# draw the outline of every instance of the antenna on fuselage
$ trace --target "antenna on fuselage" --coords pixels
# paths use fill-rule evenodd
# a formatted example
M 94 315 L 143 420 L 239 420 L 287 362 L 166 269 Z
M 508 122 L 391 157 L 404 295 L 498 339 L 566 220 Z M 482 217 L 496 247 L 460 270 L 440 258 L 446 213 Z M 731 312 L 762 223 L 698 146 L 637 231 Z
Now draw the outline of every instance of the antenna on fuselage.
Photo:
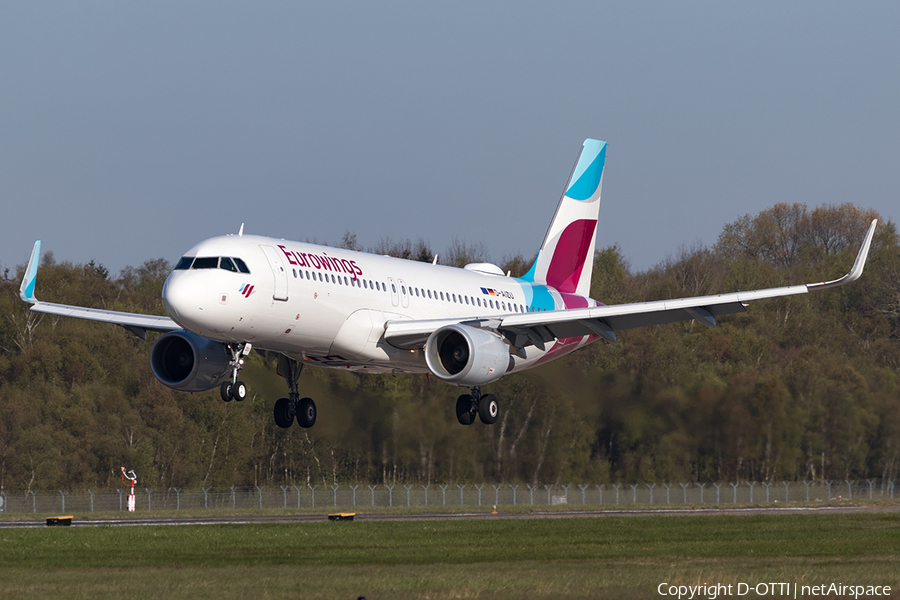
M 432 264 L 435 265 L 437 265 L 438 261 L 438 256 L 439 255 L 435 254 Z
M 244 223 L 242 223 L 239 230 L 238 236 L 241 237 L 242 237 L 244 228 Z

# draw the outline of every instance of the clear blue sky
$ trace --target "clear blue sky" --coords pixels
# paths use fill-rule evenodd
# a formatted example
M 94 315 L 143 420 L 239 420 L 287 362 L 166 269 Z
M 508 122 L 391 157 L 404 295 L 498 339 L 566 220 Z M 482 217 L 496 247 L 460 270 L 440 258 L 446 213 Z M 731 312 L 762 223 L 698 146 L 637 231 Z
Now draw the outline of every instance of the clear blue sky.
M 894 2 L 489 2 L 21 2 L 0 3 L 0 266 L 24 264 L 36 238 L 60 260 L 101 262 L 113 271 L 161 256 L 173 262 L 197 241 L 245 227 L 249 233 L 336 243 L 348 229 L 368 248 L 384 237 L 426 239 L 441 253 L 455 236 L 468 243 L 483 242 L 495 260 L 518 253 L 531 257 L 540 243 L 584 137 L 609 141 L 597 246 L 618 243 L 635 270 L 647 269 L 694 242 L 713 244 L 724 224 L 782 202 L 855 203 L 896 222 L 900 216 L 900 3 Z

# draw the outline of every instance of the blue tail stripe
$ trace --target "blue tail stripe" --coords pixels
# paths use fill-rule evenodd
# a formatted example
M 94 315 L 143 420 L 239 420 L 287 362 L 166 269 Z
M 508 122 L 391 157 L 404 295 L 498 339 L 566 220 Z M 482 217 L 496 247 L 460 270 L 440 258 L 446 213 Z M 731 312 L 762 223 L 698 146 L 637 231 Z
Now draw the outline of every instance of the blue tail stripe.
M 586 140 L 584 153 L 588 156 L 583 155 L 573 175 L 578 177 L 565 193 L 566 196 L 575 200 L 583 201 L 592 197 L 600 183 L 605 162 L 606 143 L 593 140 Z M 582 172 L 578 172 L 583 163 L 587 163 Z M 591 161 L 589 152 L 596 152 Z

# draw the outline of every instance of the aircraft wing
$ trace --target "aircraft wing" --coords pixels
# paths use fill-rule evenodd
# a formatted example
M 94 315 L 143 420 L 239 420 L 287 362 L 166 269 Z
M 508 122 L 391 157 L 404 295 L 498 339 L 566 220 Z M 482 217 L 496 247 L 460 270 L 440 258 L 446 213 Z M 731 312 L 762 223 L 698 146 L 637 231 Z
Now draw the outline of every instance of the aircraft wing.
M 121 326 L 129 332 L 142 339 L 146 339 L 146 331 L 166 332 L 183 329 L 168 317 L 112 311 L 43 302 L 36 299 L 34 292 L 37 271 L 40 254 L 41 241 L 36 241 L 20 289 L 20 296 L 22 300 L 31 304 L 31 311 L 111 323 Z
M 811 291 L 844 285 L 857 280 L 863 271 L 878 220 L 873 220 L 850 272 L 837 280 L 809 284 L 700 297 L 533 313 L 517 313 L 488 318 L 390 321 L 385 326 L 385 340 L 398 348 L 409 349 L 422 347 L 432 332 L 443 326 L 458 323 L 497 331 L 505 336 L 518 352 L 532 344 L 542 350 L 554 340 L 594 334 L 611 342 L 616 340 L 615 331 L 694 319 L 709 327 L 716 327 L 716 317 L 745 311 L 746 303 L 756 300 L 807 293 Z

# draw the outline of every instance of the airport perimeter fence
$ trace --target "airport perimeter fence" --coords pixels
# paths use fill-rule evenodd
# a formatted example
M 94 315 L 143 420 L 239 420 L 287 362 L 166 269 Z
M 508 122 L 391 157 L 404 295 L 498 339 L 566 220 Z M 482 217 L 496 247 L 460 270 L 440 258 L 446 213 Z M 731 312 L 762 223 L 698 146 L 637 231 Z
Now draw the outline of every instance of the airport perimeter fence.
M 711 505 L 868 500 L 895 500 L 897 480 L 865 479 L 788 482 L 733 482 L 706 484 L 687 483 L 639 484 L 480 484 L 380 485 L 358 484 L 291 486 L 266 486 L 192 489 L 172 488 L 165 489 L 135 488 L 136 511 L 217 509 L 236 510 L 288 508 L 467 507 L 502 505 L 523 506 L 624 507 L 639 505 L 677 508 L 678 505 Z M 0 492 L 0 513 L 111 512 L 127 510 L 129 489 L 112 490 Z

